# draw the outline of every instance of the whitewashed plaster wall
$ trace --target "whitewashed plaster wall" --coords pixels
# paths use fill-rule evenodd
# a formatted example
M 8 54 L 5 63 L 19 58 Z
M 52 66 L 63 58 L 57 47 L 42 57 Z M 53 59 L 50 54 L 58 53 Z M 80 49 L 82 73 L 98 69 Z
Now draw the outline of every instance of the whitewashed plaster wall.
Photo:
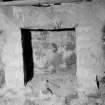
M 96 77 L 96 75 L 103 75 L 105 65 L 104 63 L 105 61 L 103 57 L 102 44 L 101 38 L 102 36 L 102 30 L 105 14 L 104 16 L 105 10 L 102 5 L 100 5 L 96 3 L 83 3 L 79 4 L 66 4 L 59 6 L 52 7 L 50 8 L 42 9 L 34 7 L 12 7 L 12 10 L 10 7 L 10 11 L 8 10 L 11 14 L 11 15 L 5 11 L 9 8 L 3 6 L 3 10 L 4 14 L 9 17 L 11 21 L 12 19 L 14 23 L 15 24 L 19 27 L 29 27 L 29 26 L 37 28 L 39 27 L 43 27 L 46 28 L 50 26 L 51 28 L 55 26 L 55 24 L 60 22 L 61 21 L 63 22 L 62 27 L 72 27 L 76 25 L 76 34 L 77 40 L 76 38 L 77 47 L 76 45 L 77 51 L 77 77 L 78 85 L 77 89 L 80 97 L 80 99 L 84 99 L 84 95 L 87 95 L 91 93 L 95 93 L 97 90 L 97 86 L 95 81 Z M 20 31 L 16 28 L 14 33 L 14 28 L 9 30 L 13 30 L 12 34 L 14 39 L 20 39 Z M 8 54 L 8 52 L 6 56 L 6 52 L 4 49 L 4 62 L 9 66 L 8 61 L 9 63 L 11 59 L 6 59 Z M 16 61 L 19 65 L 23 64 L 18 62 L 22 60 L 21 58 L 17 60 L 16 60 L 14 64 L 12 63 L 9 64 L 13 66 L 11 67 L 14 68 L 13 64 L 14 65 L 15 65 L 17 69 L 19 67 L 16 65 Z M 10 44 L 9 45 L 5 45 L 5 47 L 3 48 L 8 48 L 12 45 Z M 7 44 L 9 42 L 11 43 L 11 38 L 8 38 Z M 19 53 L 17 53 L 19 56 L 20 57 L 21 50 L 19 50 Z M 19 41 L 18 45 L 16 43 L 16 47 L 17 46 L 21 46 Z M 15 48 L 15 45 L 12 44 L 13 46 L 11 47 Z M 16 55 L 12 55 L 13 59 L 15 56 Z M 14 50 L 13 48 L 11 51 Z M 47 25 L 46 26 L 46 27 L 43 26 Z M 14 35 L 18 35 L 16 36 L 14 36 Z
M 18 92 L 20 88 L 23 88 L 24 84 L 23 78 L 24 80 L 23 73 L 23 65 L 22 54 L 21 39 L 21 34 L 19 28 L 11 21 L 5 16 L 4 15 L 1 9 L 0 11 L 0 29 L 2 32 L 0 37 L 2 40 L 3 44 L 0 45 L 2 49 L 1 51 L 0 49 L 1 53 L 1 60 L 4 65 L 3 68 L 5 71 L 5 89 L 12 88 L 16 89 Z

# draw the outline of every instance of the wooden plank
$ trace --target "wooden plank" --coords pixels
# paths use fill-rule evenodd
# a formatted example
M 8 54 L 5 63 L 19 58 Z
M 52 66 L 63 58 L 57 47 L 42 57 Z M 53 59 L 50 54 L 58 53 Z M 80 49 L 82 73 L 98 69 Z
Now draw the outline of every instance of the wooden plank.
M 73 28 L 66 28 L 54 29 L 41 29 L 29 28 L 20 28 L 23 29 L 33 31 L 40 31 L 38 32 L 43 31 L 41 32 L 46 31 L 53 31 L 51 32 L 55 31 L 54 32 L 67 31 L 75 31 L 75 27 L 71 27 Z
M 33 0 L 27 1 L 29 0 L 25 0 L 23 1 L 14 1 L 4 2 L 0 2 L 0 6 L 35 6 L 33 5 L 37 6 L 38 5 L 49 4 L 47 5 L 52 4 L 56 4 L 54 5 L 61 3 L 68 3 L 77 2 L 75 3 L 80 2 L 84 0 Z

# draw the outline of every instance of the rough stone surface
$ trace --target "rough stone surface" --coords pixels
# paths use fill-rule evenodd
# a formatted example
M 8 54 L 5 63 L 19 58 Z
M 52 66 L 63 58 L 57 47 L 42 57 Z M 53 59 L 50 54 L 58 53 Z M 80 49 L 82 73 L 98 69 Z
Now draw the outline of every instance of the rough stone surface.
M 17 26 L 4 15 L 2 10 L 0 8 L 0 32 L 1 30 L 0 37 L 0 70 L 2 75 L 0 77 L 0 93 L 2 97 L 2 95 L 6 96 L 6 97 L 2 99 L 0 98 L 4 103 L 2 104 L 5 105 L 12 105 L 17 103 L 17 105 L 18 105 L 18 101 L 16 99 L 15 102 L 8 102 L 8 98 L 13 97 L 15 95 L 12 93 L 18 92 L 18 94 L 14 94 L 17 96 L 21 97 L 21 95 L 18 95 L 21 93 L 21 89 L 24 88 L 23 73 L 22 64 L 23 66 L 22 56 L 21 39 L 20 35 L 21 36 L 19 28 L 17 28 Z M 8 92 L 8 90 L 10 87 L 13 91 Z M 10 101 L 12 100 L 13 101 L 14 99 L 10 99 Z M 6 103 L 4 102 L 6 99 Z M 2 83 L 2 87 L 1 85 Z M 15 92 L 13 92 L 14 90 Z
M 58 46 L 62 45 L 61 42 L 67 43 L 68 37 L 60 37 L 68 34 L 64 33 L 41 33 L 37 32 L 31 34 L 34 36 L 32 42 L 34 50 L 34 55 L 33 53 L 35 65 L 35 77 L 30 83 L 30 87 L 33 93 L 33 97 L 32 100 L 36 100 L 33 98 L 37 98 L 36 103 L 39 103 L 41 105 L 55 105 L 63 105 L 65 100 L 65 96 L 73 95 L 73 93 L 78 94 L 76 99 L 71 100 L 70 105 L 95 105 L 100 104 L 98 105 L 104 104 L 104 100 L 99 98 L 97 99 L 90 99 L 87 97 L 89 94 L 93 94 L 97 93 L 98 89 L 96 83 L 96 75 L 103 75 L 105 64 L 103 55 L 104 55 L 102 47 L 103 42 L 102 41 L 102 27 L 104 26 L 105 16 L 104 11 L 105 13 L 104 3 L 100 2 L 98 5 L 95 1 L 91 3 L 71 4 L 64 4 L 59 6 L 55 6 L 47 8 L 27 7 L 2 7 L 2 11 L 0 8 L 0 23 L 1 21 L 0 28 L 2 30 L 7 30 L 3 32 L 0 31 L 4 36 L 0 38 L 3 42 L 0 41 L 1 45 L 3 44 L 2 60 L 5 65 L 4 68 L 5 72 L 5 76 L 7 87 L 14 87 L 18 86 L 18 88 L 23 87 L 22 60 L 22 53 L 20 39 L 20 32 L 19 27 L 47 28 L 53 28 L 76 27 L 76 33 L 75 38 L 73 37 L 71 38 L 72 42 L 70 42 L 70 46 L 62 46 L 65 48 L 59 48 Z M 76 63 L 76 66 L 73 66 L 76 74 L 69 71 L 71 69 L 64 69 L 66 65 L 64 61 L 70 65 Z M 48 88 L 50 92 L 46 95 L 42 93 Z M 47 57 L 37 60 L 37 57 L 41 57 L 45 54 Z M 70 60 L 68 63 L 68 56 L 77 61 Z M 14 80 L 10 78 L 12 73 Z M 37 39 L 42 40 L 37 43 Z M 47 41 L 41 41 L 46 39 L 48 39 Z M 47 37 L 51 35 L 50 39 Z M 36 50 L 35 52 L 35 48 L 39 48 Z M 74 56 L 70 56 L 74 53 Z M 49 99 L 51 101 L 45 101 Z M 60 39 L 65 39 L 63 41 Z M 42 37 L 38 37 L 41 35 Z M 65 53 L 65 49 L 67 50 Z M 20 74 L 17 76 L 15 75 Z

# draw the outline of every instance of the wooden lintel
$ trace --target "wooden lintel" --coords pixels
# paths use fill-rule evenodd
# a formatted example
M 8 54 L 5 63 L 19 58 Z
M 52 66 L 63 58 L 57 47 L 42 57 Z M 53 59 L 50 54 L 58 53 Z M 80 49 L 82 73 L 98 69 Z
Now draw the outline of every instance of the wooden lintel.
M 50 31 L 54 32 L 52 31 L 56 32 L 59 31 L 57 32 L 66 31 L 74 31 L 75 33 L 75 27 L 71 27 L 73 28 L 66 28 L 54 29 L 40 29 L 28 28 L 20 28 L 23 30 L 36 31 L 42 32 L 41 31 L 43 32 L 44 31 Z
M 4 2 L 0 2 L 0 6 L 31 6 L 38 5 L 49 4 L 53 4 L 66 3 L 70 3 L 77 2 L 75 3 L 80 2 L 84 0 L 33 0 L 27 1 L 29 0 L 25 0 L 23 1 L 14 1 Z

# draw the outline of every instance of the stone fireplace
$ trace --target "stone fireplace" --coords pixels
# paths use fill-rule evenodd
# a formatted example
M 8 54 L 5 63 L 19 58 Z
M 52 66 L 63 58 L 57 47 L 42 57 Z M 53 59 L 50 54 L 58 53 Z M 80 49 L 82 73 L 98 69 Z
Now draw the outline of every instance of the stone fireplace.
M 39 105 L 62 105 L 66 104 L 77 105 L 82 105 L 86 104 L 89 105 L 97 103 L 102 105 L 103 101 L 100 94 L 104 94 L 99 85 L 99 81 L 104 75 L 105 70 L 104 69 L 105 65 L 104 50 L 104 33 L 105 35 L 104 28 L 104 15 L 99 11 L 105 11 L 105 9 L 100 5 L 96 3 L 90 4 L 91 3 L 73 4 L 64 4 L 56 6 L 46 7 L 41 8 L 32 6 L 18 7 L 19 6 L 7 7 L 0 7 L 0 64 L 1 62 L 0 69 L 0 92 L 3 97 L 1 103 L 3 103 L 4 99 L 8 99 L 10 102 L 10 105 L 14 105 L 15 102 L 18 105 L 34 105 L 38 104 Z M 101 82 L 104 88 L 104 80 Z M 11 101 L 10 100 L 14 100 L 14 103 Z
M 23 52 L 24 58 L 23 56 L 24 62 L 24 81 L 26 85 L 28 81 L 29 82 L 34 78 L 36 79 L 35 75 L 36 76 L 40 76 L 41 74 L 43 78 L 46 83 L 46 84 L 50 85 L 48 87 L 50 88 L 51 85 L 51 87 L 53 89 L 49 89 L 53 92 L 54 85 L 55 86 L 60 87 L 56 90 L 59 95 L 60 94 L 59 90 L 60 92 L 63 88 L 64 90 L 64 96 L 66 96 L 67 92 L 71 91 L 70 88 L 74 89 L 73 88 L 71 82 L 70 84 L 70 79 L 76 83 L 76 49 L 76 39 L 75 28 L 62 28 L 60 29 L 22 29 L 22 42 L 26 44 L 25 46 L 23 43 Z M 64 82 L 68 82 L 65 85 L 67 86 L 63 86 Z M 66 92 L 66 89 L 67 90 L 69 91 Z M 54 88 L 54 93 L 55 91 L 55 89 Z M 26 50 L 25 48 L 26 45 Z M 28 46 L 27 44 L 28 42 Z M 65 79 L 64 77 L 65 75 Z M 68 74 L 70 75 L 67 75 Z M 74 87 L 75 89 L 75 86 Z

